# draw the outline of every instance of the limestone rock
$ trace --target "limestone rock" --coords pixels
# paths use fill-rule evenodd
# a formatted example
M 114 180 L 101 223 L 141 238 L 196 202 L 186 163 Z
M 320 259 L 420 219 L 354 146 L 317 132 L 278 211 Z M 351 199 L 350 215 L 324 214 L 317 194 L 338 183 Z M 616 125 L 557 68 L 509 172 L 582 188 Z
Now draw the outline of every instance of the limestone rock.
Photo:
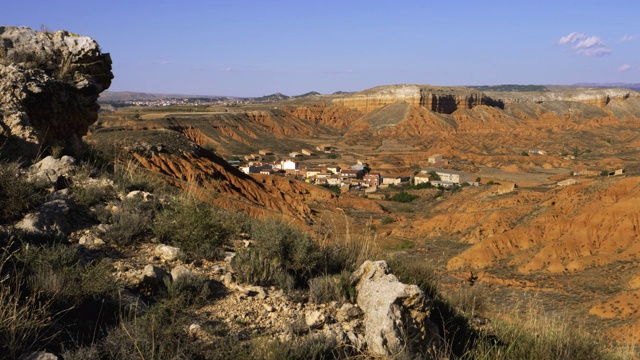
M 169 275 L 166 271 L 159 267 L 155 266 L 149 263 L 143 270 L 142 277 L 143 275 L 143 282 L 149 282 L 155 284 L 162 283 L 163 279 Z
M 319 311 L 310 311 L 305 314 L 305 322 L 307 326 L 311 328 L 315 328 L 319 327 L 323 325 L 325 321 L 325 316 Z
M 155 249 L 155 253 L 162 258 L 169 261 L 177 259 L 181 252 L 179 248 L 161 244 L 162 245 L 158 245 Z
M 356 284 L 357 298 L 357 303 L 364 313 L 365 340 L 370 350 L 373 354 L 385 356 L 392 355 L 404 348 L 413 345 L 405 343 L 405 339 L 410 339 L 417 337 L 423 344 L 428 342 L 434 334 L 430 333 L 433 325 L 428 320 L 430 309 L 430 301 L 417 285 L 409 285 L 401 283 L 391 272 L 386 261 L 365 261 L 353 275 L 352 280 Z
M 78 216 L 76 216 L 73 205 L 68 201 L 64 199 L 57 199 L 45 203 L 39 208 L 37 212 L 27 214 L 21 221 L 16 224 L 16 228 L 38 236 L 55 237 L 62 237 L 67 236 L 73 231 L 73 224 L 77 224 Z
M 75 158 L 68 156 L 64 156 L 59 159 L 56 159 L 52 156 L 48 156 L 30 167 L 30 172 L 35 179 L 47 181 L 54 184 L 59 181 L 60 178 L 67 177 L 70 175 L 71 170 L 75 168 Z
M 20 357 L 20 360 L 57 360 L 60 358 L 59 357 L 51 353 L 43 351 L 35 351 L 37 352 L 32 352 L 24 355 Z
M 99 107 L 96 102 L 100 93 L 109 87 L 112 79 L 110 55 L 101 53 L 99 46 L 93 39 L 63 31 L 52 33 L 35 31 L 26 27 L 0 26 L 0 141 L 8 140 L 4 151 L 18 158 L 34 159 L 38 152 L 51 146 L 79 147 L 81 137 L 87 133 L 88 126 L 97 120 L 97 111 Z
M 154 199 L 154 195 L 150 193 L 138 190 L 136 190 L 128 193 L 126 196 L 127 199 L 134 199 L 144 201 L 151 201 Z
M 177 266 L 173 268 L 171 272 L 171 276 L 173 281 L 178 281 L 183 280 L 192 276 L 193 276 L 191 270 L 186 267 L 182 265 L 177 265 Z
M 340 307 L 336 313 L 336 320 L 341 321 L 348 321 L 353 318 L 358 316 L 362 313 L 358 307 L 350 303 L 345 303 Z

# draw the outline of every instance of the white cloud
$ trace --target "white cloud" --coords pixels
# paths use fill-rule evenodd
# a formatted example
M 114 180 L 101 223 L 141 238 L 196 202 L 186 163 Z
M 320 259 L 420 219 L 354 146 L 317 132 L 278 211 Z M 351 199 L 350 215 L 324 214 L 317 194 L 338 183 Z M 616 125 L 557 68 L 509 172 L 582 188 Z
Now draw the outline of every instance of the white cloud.
M 597 36 L 590 36 L 588 37 L 583 33 L 572 32 L 566 36 L 562 37 L 558 40 L 558 44 L 563 45 L 574 44 L 571 48 L 578 54 L 589 56 L 597 56 L 612 55 L 612 50 Z
M 161 60 L 159 64 L 162 65 L 166 65 L 171 64 L 171 62 L 166 60 L 163 60 L 162 62 Z
M 559 41 L 557 42 L 561 45 L 564 45 L 570 43 L 572 43 L 585 37 L 585 35 L 586 34 L 582 33 L 573 32 L 564 37 L 561 37 Z
M 638 39 L 638 35 L 630 35 L 626 34 L 622 36 L 622 38 L 618 41 L 620 42 L 624 42 L 633 41 L 637 39 Z
M 225 67 L 220 69 L 221 72 L 231 72 L 235 71 L 235 69 L 231 67 Z
M 624 72 L 628 71 L 632 69 L 632 66 L 628 64 L 624 64 L 615 69 L 618 72 Z

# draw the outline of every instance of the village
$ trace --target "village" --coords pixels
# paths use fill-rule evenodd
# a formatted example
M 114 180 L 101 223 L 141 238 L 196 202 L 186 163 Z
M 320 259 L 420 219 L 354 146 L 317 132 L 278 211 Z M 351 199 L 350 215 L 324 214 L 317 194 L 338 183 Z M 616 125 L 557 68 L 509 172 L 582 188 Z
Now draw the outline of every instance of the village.
M 264 157 L 274 155 L 272 151 L 264 149 L 258 151 L 258 154 L 243 155 L 244 162 L 242 166 L 240 160 L 227 160 L 230 164 L 239 168 L 244 174 L 258 174 L 288 177 L 321 186 L 329 187 L 344 192 L 359 190 L 367 194 L 375 193 L 378 189 L 382 189 L 392 186 L 401 186 L 407 184 L 417 185 L 426 184 L 431 186 L 449 189 L 466 184 L 479 186 L 479 181 L 474 181 L 470 172 L 460 171 L 442 168 L 449 163 L 439 154 L 430 156 L 428 160 L 430 167 L 424 168 L 411 175 L 389 174 L 384 175 L 370 167 L 366 160 L 359 160 L 354 164 L 342 167 L 335 163 L 301 167 L 297 159 L 304 157 L 316 157 L 315 153 L 308 149 L 303 149 L 299 152 L 295 151 L 288 154 L 288 158 L 279 161 L 263 162 Z M 337 149 L 327 145 L 320 145 L 315 150 L 330 154 Z

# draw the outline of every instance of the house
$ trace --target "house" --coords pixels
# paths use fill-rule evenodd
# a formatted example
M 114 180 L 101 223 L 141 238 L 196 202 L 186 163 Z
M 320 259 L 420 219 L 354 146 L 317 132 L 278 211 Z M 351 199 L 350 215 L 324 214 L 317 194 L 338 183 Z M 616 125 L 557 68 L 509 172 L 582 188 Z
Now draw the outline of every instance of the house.
M 303 177 L 308 178 L 310 178 L 322 173 L 323 172 L 321 168 L 308 168 L 306 169 L 301 171 L 300 173 Z
M 308 156 L 315 156 L 315 152 L 314 154 L 311 150 L 305 149 L 303 148 L 301 151 L 302 154 Z
M 361 161 L 357 161 L 357 163 L 350 168 L 353 170 L 361 170 L 365 171 L 370 168 L 368 163 L 365 163 Z
M 509 184 L 501 187 L 497 190 L 497 194 L 500 195 L 509 193 L 514 192 L 518 189 L 518 185 L 515 183 L 511 184 Z
M 446 169 L 430 168 L 426 168 L 421 171 L 421 174 L 428 174 L 434 171 L 438 175 L 440 179 L 439 181 L 452 182 L 456 184 L 467 183 L 471 182 L 472 178 L 471 174 L 467 172 Z
M 340 175 L 342 179 L 363 179 L 365 172 L 362 170 L 348 169 L 350 170 L 341 170 Z
M 338 175 L 331 175 L 330 177 L 326 179 L 328 185 L 335 185 L 339 186 L 342 185 L 342 180 L 340 176 Z
M 297 162 L 295 162 L 289 159 L 281 161 L 281 169 L 284 170 L 295 170 L 297 167 Z
M 543 150 L 533 149 L 531 150 L 529 150 L 528 153 L 530 155 L 547 155 L 547 152 Z
M 329 171 L 334 174 L 339 174 L 341 170 L 340 166 L 334 165 L 330 165 L 326 167 L 327 171 Z
M 430 174 L 418 174 L 414 176 L 414 185 L 417 185 L 430 182 L 431 177 Z
M 227 160 L 227 161 L 230 165 L 237 166 L 241 163 L 240 162 L 239 160 Z
M 382 184 L 387 185 L 400 185 L 400 184 L 409 182 L 411 178 L 410 176 L 399 176 L 395 177 L 389 176 L 385 176 L 382 180 Z
M 267 165 L 251 165 L 239 168 L 246 174 L 254 174 L 261 173 L 264 171 L 272 172 L 272 168 L 270 165 L 266 164 Z
M 363 180 L 366 182 L 367 186 L 376 188 L 377 187 L 382 183 L 382 177 L 380 173 L 374 172 L 370 172 L 363 177 Z
M 292 152 L 288 154 L 290 158 L 291 157 L 294 158 L 302 156 L 303 155 L 299 153 L 294 151 L 295 152 Z
M 432 183 L 434 186 L 448 189 L 457 186 L 457 183 L 456 183 L 449 181 L 431 181 L 431 185 Z
M 320 145 L 319 144 L 316 148 L 316 150 L 321 151 L 327 153 L 329 153 L 333 151 L 334 149 L 334 147 L 330 145 L 324 144 Z
M 431 156 L 428 158 L 428 162 L 431 164 L 434 164 L 442 161 L 443 160 L 443 156 L 440 154 L 436 154 Z
M 568 179 L 561 181 L 556 184 L 559 186 L 568 186 L 576 184 L 578 182 L 574 179 Z
M 247 161 L 253 161 L 258 160 L 254 154 L 249 154 L 251 155 L 244 155 L 244 160 Z
M 589 169 L 582 167 L 578 168 L 577 168 L 573 171 L 573 175 L 576 176 L 598 176 L 600 173 L 600 171 Z
M 264 156 L 267 155 L 273 155 L 273 152 L 271 150 L 265 149 L 263 149 L 258 151 L 259 154 Z

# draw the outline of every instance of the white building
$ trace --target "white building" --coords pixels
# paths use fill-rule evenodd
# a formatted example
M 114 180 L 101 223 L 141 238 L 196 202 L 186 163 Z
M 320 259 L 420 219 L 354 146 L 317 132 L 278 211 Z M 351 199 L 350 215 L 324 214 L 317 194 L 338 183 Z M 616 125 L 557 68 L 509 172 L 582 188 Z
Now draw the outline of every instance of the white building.
M 283 170 L 296 170 L 297 166 L 297 162 L 296 162 L 292 160 L 289 159 L 281 161 L 282 168 L 281 166 L 282 171 Z

